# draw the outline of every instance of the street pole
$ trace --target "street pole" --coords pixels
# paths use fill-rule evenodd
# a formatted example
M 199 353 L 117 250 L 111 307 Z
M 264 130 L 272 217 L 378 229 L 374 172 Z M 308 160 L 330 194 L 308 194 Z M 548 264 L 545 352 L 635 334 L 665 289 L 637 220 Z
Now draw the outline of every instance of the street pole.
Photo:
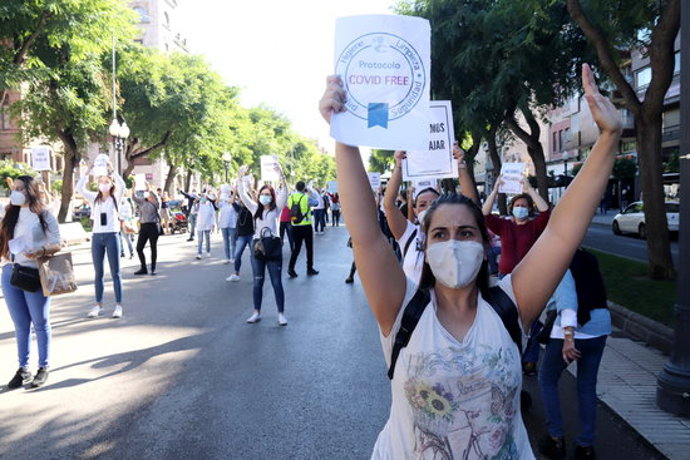
M 690 59 L 690 2 L 684 1 L 681 8 L 681 42 L 684 47 L 681 51 L 681 75 L 680 108 L 681 124 L 680 147 L 680 205 L 679 248 L 677 290 L 678 299 L 675 308 L 676 323 L 674 341 L 670 360 L 666 364 L 657 379 L 657 405 L 663 410 L 679 416 L 690 416 L 690 268 L 687 263 L 690 259 Z

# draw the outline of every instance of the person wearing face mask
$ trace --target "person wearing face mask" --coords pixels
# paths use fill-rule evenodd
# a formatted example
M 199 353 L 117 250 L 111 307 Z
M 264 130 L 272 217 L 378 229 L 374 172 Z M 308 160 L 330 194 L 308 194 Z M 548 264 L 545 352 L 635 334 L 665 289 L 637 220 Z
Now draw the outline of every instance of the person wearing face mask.
M 232 204 L 237 214 L 237 231 L 236 250 L 234 254 L 234 272 L 225 281 L 232 282 L 239 282 L 242 256 L 244 252 L 245 248 L 249 246 L 251 251 L 251 245 L 254 233 L 254 219 L 251 211 L 245 205 L 241 198 Z M 238 178 L 238 183 L 243 182 L 244 177 L 241 173 Z
M 7 389 L 15 389 L 27 384 L 34 388 L 43 386 L 48 379 L 51 344 L 50 309 L 51 298 L 44 296 L 40 286 L 35 292 L 29 292 L 13 285 L 11 281 L 14 264 L 37 270 L 37 258 L 48 256 L 60 250 L 61 245 L 58 222 L 40 201 L 37 183 L 32 176 L 20 176 L 14 180 L 7 179 L 10 190 L 10 204 L 5 207 L 5 213 L 0 226 L 0 265 L 2 269 L 1 283 L 5 301 L 14 325 L 17 345 L 19 368 L 7 385 Z M 36 336 L 38 347 L 38 371 L 33 378 L 28 368 L 32 325 Z
M 256 241 L 270 234 L 276 238 L 279 234 L 279 223 L 280 215 L 287 202 L 287 188 L 282 169 L 276 164 L 276 171 L 280 178 L 280 184 L 277 192 L 269 185 L 263 185 L 259 190 L 258 196 L 259 202 L 254 201 L 247 192 L 247 185 L 242 179 L 238 183 L 238 193 L 241 200 L 249 211 L 253 214 L 255 232 L 253 236 L 251 248 L 253 248 Z M 285 327 L 287 323 L 284 313 L 284 292 L 281 279 L 282 263 L 282 252 L 278 259 L 272 260 L 256 257 L 253 250 L 250 257 L 252 267 L 254 284 L 253 291 L 254 312 L 246 321 L 251 324 L 256 323 L 261 320 L 261 308 L 263 293 L 263 287 L 266 269 L 268 271 L 276 301 L 278 313 L 278 324 Z M 245 177 L 248 167 L 244 166 L 240 169 L 240 177 Z
M 90 318 L 95 318 L 101 315 L 103 311 L 104 277 L 104 259 L 107 252 L 107 256 L 114 288 L 116 305 L 112 314 L 112 318 L 119 318 L 123 316 L 122 301 L 122 284 L 120 272 L 120 254 L 122 250 L 119 236 L 121 224 L 119 207 L 126 188 L 126 185 L 121 177 L 113 171 L 112 165 L 108 162 L 108 175 L 102 175 L 98 177 L 98 192 L 93 192 L 87 189 L 87 182 L 93 171 L 93 167 L 82 171 L 80 179 L 76 186 L 76 190 L 88 201 L 91 207 L 91 218 L 93 222 L 93 233 L 91 242 L 92 258 L 95 275 L 95 297 L 96 303 L 86 315 Z
M 235 191 L 231 190 L 229 185 L 221 194 L 218 201 L 219 215 L 219 226 L 223 238 L 224 252 L 226 259 L 225 264 L 234 263 L 234 255 L 236 250 L 237 230 L 237 219 L 238 215 L 232 204 L 236 201 Z
M 136 248 L 140 263 L 140 269 L 133 274 L 138 275 L 144 275 L 148 273 L 144 251 L 147 242 L 150 242 L 151 254 L 151 275 L 156 275 L 157 251 L 157 243 L 160 232 L 159 197 L 153 191 L 152 185 L 147 183 L 147 191 L 144 192 L 143 198 L 133 195 L 132 200 L 137 204 L 139 211 L 141 224 Z
M 388 183 L 384 199 L 384 207 L 386 220 L 389 228 L 399 247 L 402 254 L 404 273 L 412 279 L 419 281 L 421 276 L 423 265 L 423 253 L 421 249 L 423 242 L 423 233 L 419 227 L 419 222 L 422 222 L 425 211 L 439 195 L 438 191 L 432 188 L 425 188 L 415 194 L 412 203 L 412 211 L 418 223 L 411 223 L 398 205 L 397 200 L 402 180 L 402 164 L 406 157 L 406 152 L 397 150 L 394 154 L 395 166 L 391 178 Z M 454 148 L 454 155 L 458 163 L 458 177 L 461 184 L 470 184 L 471 180 L 465 167 L 462 153 L 456 141 Z M 476 201 L 473 187 L 462 187 L 463 193 Z
M 199 261 L 202 257 L 202 251 L 204 239 L 206 242 L 206 247 L 207 257 L 211 257 L 210 240 L 211 232 L 216 223 L 216 214 L 214 205 L 206 194 L 203 194 L 200 200 L 197 215 L 197 228 L 198 250 L 196 258 Z
M 503 316 L 487 298 L 497 292 L 511 303 L 504 313 L 512 315 L 517 334 L 538 317 L 566 270 L 587 229 L 596 205 L 608 181 L 614 162 L 622 127 L 619 113 L 613 104 L 599 93 L 591 70 L 585 64 L 582 74 L 585 96 L 600 134 L 585 163 L 559 203 L 542 235 L 510 275 L 500 279 L 496 290 L 489 287 L 486 257 L 489 239 L 482 211 L 471 199 L 460 195 L 445 195 L 435 200 L 423 218 L 425 263 L 420 284 L 406 277 L 376 221 L 376 208 L 369 192 L 369 182 L 358 148 L 336 142 L 336 168 L 346 224 L 352 238 L 356 263 L 368 302 L 380 329 L 380 338 L 387 363 L 392 364 L 394 348 L 399 352 L 390 370 L 392 403 L 389 418 L 374 446 L 373 459 L 432 458 L 461 458 L 469 452 L 476 458 L 535 459 L 520 412 L 520 389 L 522 384 L 519 345 Z M 345 86 L 339 76 L 330 76 L 320 104 L 321 115 L 328 121 L 347 111 Z M 398 334 L 410 330 L 402 326 L 407 306 L 420 298 L 424 306 L 404 347 L 396 346 Z
M 501 255 L 498 268 L 498 276 L 503 277 L 511 273 L 514 268 L 528 252 L 546 227 L 550 216 L 549 207 L 546 202 L 529 183 L 525 178 L 522 183 L 525 193 L 512 197 L 507 210 L 512 214 L 510 218 L 506 219 L 491 214 L 491 210 L 499 188 L 503 181 L 500 175 L 492 192 L 485 202 L 482 209 L 487 223 L 487 227 L 501 239 Z M 523 355 L 523 367 L 526 375 L 536 375 L 540 346 L 535 338 L 539 333 L 543 324 L 538 320 L 530 328 L 530 338 Z M 540 214 L 532 218 L 532 211 L 536 207 Z

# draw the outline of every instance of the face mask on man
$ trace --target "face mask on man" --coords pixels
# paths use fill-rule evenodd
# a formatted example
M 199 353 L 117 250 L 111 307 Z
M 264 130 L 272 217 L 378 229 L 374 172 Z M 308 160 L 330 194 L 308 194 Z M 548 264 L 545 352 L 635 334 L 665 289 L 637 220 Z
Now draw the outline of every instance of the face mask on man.
M 512 212 L 513 216 L 518 219 L 522 220 L 528 217 L 529 213 L 528 209 L 526 207 L 516 206 L 514 206 Z
M 261 195 L 259 198 L 260 201 L 262 205 L 267 205 L 271 203 L 272 201 L 272 197 L 269 195 Z
M 10 197 L 10 203 L 15 206 L 22 206 L 26 201 L 26 197 L 24 193 L 15 190 L 11 192 Z
M 474 241 L 463 241 L 451 240 L 446 242 L 434 243 L 427 248 L 427 259 L 432 272 L 435 278 L 442 284 L 447 287 L 456 289 L 465 287 L 475 280 L 480 269 L 484 258 L 484 248 L 481 243 Z

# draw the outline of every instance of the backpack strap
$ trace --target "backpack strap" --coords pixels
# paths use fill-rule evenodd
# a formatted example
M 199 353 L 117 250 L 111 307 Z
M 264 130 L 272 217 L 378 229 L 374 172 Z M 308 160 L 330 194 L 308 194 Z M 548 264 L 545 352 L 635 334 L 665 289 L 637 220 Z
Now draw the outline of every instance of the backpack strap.
M 392 380 L 397 360 L 402 348 L 406 347 L 414 330 L 426 307 L 430 301 L 430 295 L 427 290 L 419 289 L 405 307 L 401 321 L 401 325 L 396 335 L 391 357 L 391 363 L 388 372 L 388 377 Z
M 517 346 L 522 355 L 522 336 L 517 308 L 511 298 L 498 286 L 493 286 L 488 289 L 484 298 L 487 301 L 500 317 L 504 326 Z
M 418 232 L 418 231 L 417 227 L 412 233 L 411 235 L 405 244 L 403 252 L 403 257 L 405 257 L 408 251 L 410 246 L 414 240 Z

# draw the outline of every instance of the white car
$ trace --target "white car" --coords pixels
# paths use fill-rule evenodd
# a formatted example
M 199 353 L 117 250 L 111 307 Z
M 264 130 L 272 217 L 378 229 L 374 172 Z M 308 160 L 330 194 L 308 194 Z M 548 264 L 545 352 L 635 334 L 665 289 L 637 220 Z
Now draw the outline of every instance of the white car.
M 647 234 L 646 230 L 644 210 L 642 202 L 634 202 L 629 205 L 623 211 L 615 216 L 612 223 L 612 229 L 614 234 L 618 235 L 622 233 L 636 233 L 640 238 L 645 239 Z M 665 202 L 666 212 L 669 232 L 679 232 L 679 202 Z

